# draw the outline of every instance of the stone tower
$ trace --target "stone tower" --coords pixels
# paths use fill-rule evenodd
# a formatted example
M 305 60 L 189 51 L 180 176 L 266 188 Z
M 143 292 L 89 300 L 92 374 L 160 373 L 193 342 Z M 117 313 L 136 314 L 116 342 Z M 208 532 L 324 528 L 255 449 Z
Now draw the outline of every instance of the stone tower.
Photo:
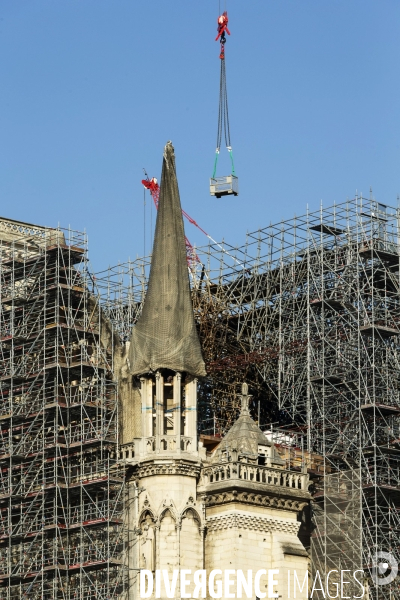
M 138 573 L 142 570 L 153 572 L 166 571 L 171 583 L 174 571 L 186 570 L 193 573 L 185 592 L 194 592 L 194 571 L 220 571 L 215 578 L 222 584 L 225 572 L 240 570 L 244 572 L 277 569 L 282 571 L 295 568 L 302 582 L 308 567 L 308 555 L 298 537 L 302 510 L 309 503 L 308 474 L 299 470 L 289 470 L 272 442 L 268 441 L 250 415 L 247 385 L 242 386 L 242 413 L 214 452 L 208 454 L 198 441 L 197 420 L 197 378 L 206 374 L 193 314 L 182 215 L 176 176 L 174 151 L 170 142 L 165 146 L 158 213 L 148 288 L 141 316 L 133 330 L 127 363 L 130 375 L 122 378 L 122 454 L 128 469 L 128 503 L 127 516 L 130 531 L 127 553 L 131 576 L 129 591 L 124 600 L 139 599 Z M 288 589 L 286 579 L 279 582 L 279 595 L 287 598 Z M 183 591 L 178 577 L 174 598 L 181 598 Z M 305 588 L 296 598 L 304 600 L 309 596 Z M 268 582 L 265 576 L 258 581 L 263 591 Z M 162 582 L 159 597 L 168 597 Z
M 308 491 L 309 475 L 301 470 L 287 470 L 285 461 L 281 459 L 274 444 L 269 442 L 249 413 L 249 398 L 247 384 L 242 384 L 242 406 L 240 416 L 203 467 L 197 491 L 206 508 L 205 565 L 207 572 L 217 568 L 222 571 L 220 579 L 224 580 L 224 572 L 242 570 L 245 575 L 251 570 L 255 578 L 256 572 L 278 570 L 273 579 L 278 583 L 272 589 L 276 597 L 293 598 L 294 571 L 302 585 L 308 569 L 308 554 L 298 537 L 301 516 L 311 497 Z M 268 574 L 264 573 L 259 580 L 259 590 L 268 596 Z M 308 590 L 306 584 L 302 592 L 297 588 L 295 597 L 304 600 L 308 598 Z
M 165 569 L 172 575 L 173 570 L 186 568 L 194 570 L 203 569 L 203 550 L 204 518 L 196 498 L 196 487 L 200 474 L 201 465 L 197 437 L 197 377 L 206 375 L 195 324 L 190 289 L 182 213 L 176 176 L 174 149 L 170 142 L 165 146 L 160 191 L 160 196 L 148 289 L 141 317 L 133 331 L 129 353 L 130 370 L 135 382 L 139 382 L 140 394 L 134 399 L 141 404 L 140 425 L 136 427 L 136 435 L 133 444 L 125 444 L 125 450 L 133 468 L 134 488 L 130 493 L 135 495 L 136 509 L 134 517 L 139 535 L 131 562 L 132 567 L 150 570 Z

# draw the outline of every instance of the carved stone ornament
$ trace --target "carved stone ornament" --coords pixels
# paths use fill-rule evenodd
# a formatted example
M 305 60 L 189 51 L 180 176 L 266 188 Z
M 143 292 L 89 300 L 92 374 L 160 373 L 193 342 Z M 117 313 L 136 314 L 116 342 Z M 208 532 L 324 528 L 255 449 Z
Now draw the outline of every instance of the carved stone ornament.
M 241 502 L 245 504 L 255 505 L 265 507 L 276 508 L 282 510 L 286 510 L 300 512 L 308 505 L 308 501 L 290 498 L 280 497 L 276 497 L 246 492 L 241 492 L 237 490 L 233 490 L 214 494 L 206 494 L 203 501 L 206 506 L 221 505 L 231 502 Z
M 198 479 L 200 474 L 201 467 L 199 463 L 180 461 L 177 460 L 170 464 L 158 464 L 152 461 L 147 461 L 137 465 L 135 468 L 135 475 L 140 478 L 161 475 L 181 475 L 190 476 Z
M 219 530 L 236 528 L 246 530 L 252 530 L 265 533 L 280 533 L 297 536 L 300 525 L 298 521 L 280 519 L 269 517 L 262 517 L 250 515 L 245 515 L 238 513 L 223 513 L 225 514 L 209 517 L 206 522 L 208 534 Z

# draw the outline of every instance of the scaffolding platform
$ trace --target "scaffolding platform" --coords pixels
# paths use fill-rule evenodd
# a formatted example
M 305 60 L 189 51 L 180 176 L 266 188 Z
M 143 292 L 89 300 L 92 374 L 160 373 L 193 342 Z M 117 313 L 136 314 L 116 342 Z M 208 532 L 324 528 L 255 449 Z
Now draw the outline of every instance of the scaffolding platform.
M 117 461 L 118 415 L 117 387 L 113 374 L 113 354 L 101 341 L 102 329 L 110 326 L 104 320 L 97 296 L 89 291 L 94 286 L 86 266 L 87 246 L 85 235 L 71 230 L 51 229 L 0 219 L 0 399 L 0 597 L 9 600 L 26 598 L 57 599 L 120 598 L 124 588 L 125 570 L 122 560 L 124 534 L 124 470 Z
M 239 194 L 238 178 L 234 175 L 230 175 L 228 176 L 224 176 L 212 178 L 210 180 L 210 195 L 220 198 L 223 196 L 231 195 L 236 196 Z

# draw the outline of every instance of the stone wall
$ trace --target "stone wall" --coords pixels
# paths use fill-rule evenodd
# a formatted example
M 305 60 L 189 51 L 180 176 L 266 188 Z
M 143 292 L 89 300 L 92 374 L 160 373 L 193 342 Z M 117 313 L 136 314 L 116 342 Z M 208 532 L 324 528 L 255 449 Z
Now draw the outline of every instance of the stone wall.
M 287 587 L 288 570 L 296 569 L 299 580 L 303 581 L 305 574 L 308 570 L 308 559 L 307 554 L 297 536 L 299 525 L 295 513 L 290 514 L 285 518 L 274 513 L 272 509 L 262 507 L 262 512 L 249 509 L 224 510 L 220 506 L 218 512 L 209 515 L 206 520 L 207 532 L 205 542 L 205 565 L 208 572 L 214 569 L 229 570 L 242 570 L 246 576 L 248 570 L 252 570 L 254 578 L 257 571 L 262 570 L 278 569 L 280 573 L 274 576 L 278 583 L 273 590 L 283 597 L 287 599 L 288 585 Z M 260 591 L 267 592 L 267 574 L 261 578 Z M 307 600 L 309 591 L 305 588 L 301 594 L 298 590 L 296 597 L 300 600 Z M 232 591 L 236 591 L 236 586 L 232 586 Z M 290 556 L 285 552 L 291 552 Z

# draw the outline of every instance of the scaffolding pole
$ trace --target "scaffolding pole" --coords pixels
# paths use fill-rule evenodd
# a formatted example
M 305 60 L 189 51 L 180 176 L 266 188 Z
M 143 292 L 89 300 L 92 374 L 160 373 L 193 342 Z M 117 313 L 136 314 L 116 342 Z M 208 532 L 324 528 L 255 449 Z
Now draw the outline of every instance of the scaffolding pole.
M 238 416 L 239 408 L 237 398 L 242 381 L 247 381 L 253 395 L 253 412 L 256 417 L 260 404 L 260 422 L 267 429 L 272 422 L 298 432 L 306 441 L 305 462 L 314 479 L 315 534 L 313 542 L 314 564 L 327 568 L 335 561 L 339 561 L 338 569 L 360 565 L 364 572 L 370 600 L 388 600 L 400 594 L 396 581 L 386 586 L 374 586 L 370 571 L 374 554 L 380 550 L 400 556 L 400 272 L 399 210 L 357 195 L 357 198 L 270 226 L 248 235 L 245 245 L 237 249 L 223 243 L 195 249 L 201 261 L 190 271 L 193 303 L 208 375 L 199 385 L 199 422 L 203 433 L 223 435 Z M 140 314 L 145 294 L 149 257 L 119 266 L 118 273 L 109 271 L 109 291 L 103 288 L 101 302 L 115 326 L 128 334 Z M 114 299 L 110 291 L 119 288 Z
M 100 600 L 120 598 L 124 588 L 125 573 L 122 558 L 124 534 L 123 509 L 124 471 L 118 459 L 118 406 L 112 347 L 104 343 L 104 317 L 87 271 L 87 246 L 85 234 L 71 230 L 53 229 L 0 219 L 0 598 L 7 600 L 27 599 Z

